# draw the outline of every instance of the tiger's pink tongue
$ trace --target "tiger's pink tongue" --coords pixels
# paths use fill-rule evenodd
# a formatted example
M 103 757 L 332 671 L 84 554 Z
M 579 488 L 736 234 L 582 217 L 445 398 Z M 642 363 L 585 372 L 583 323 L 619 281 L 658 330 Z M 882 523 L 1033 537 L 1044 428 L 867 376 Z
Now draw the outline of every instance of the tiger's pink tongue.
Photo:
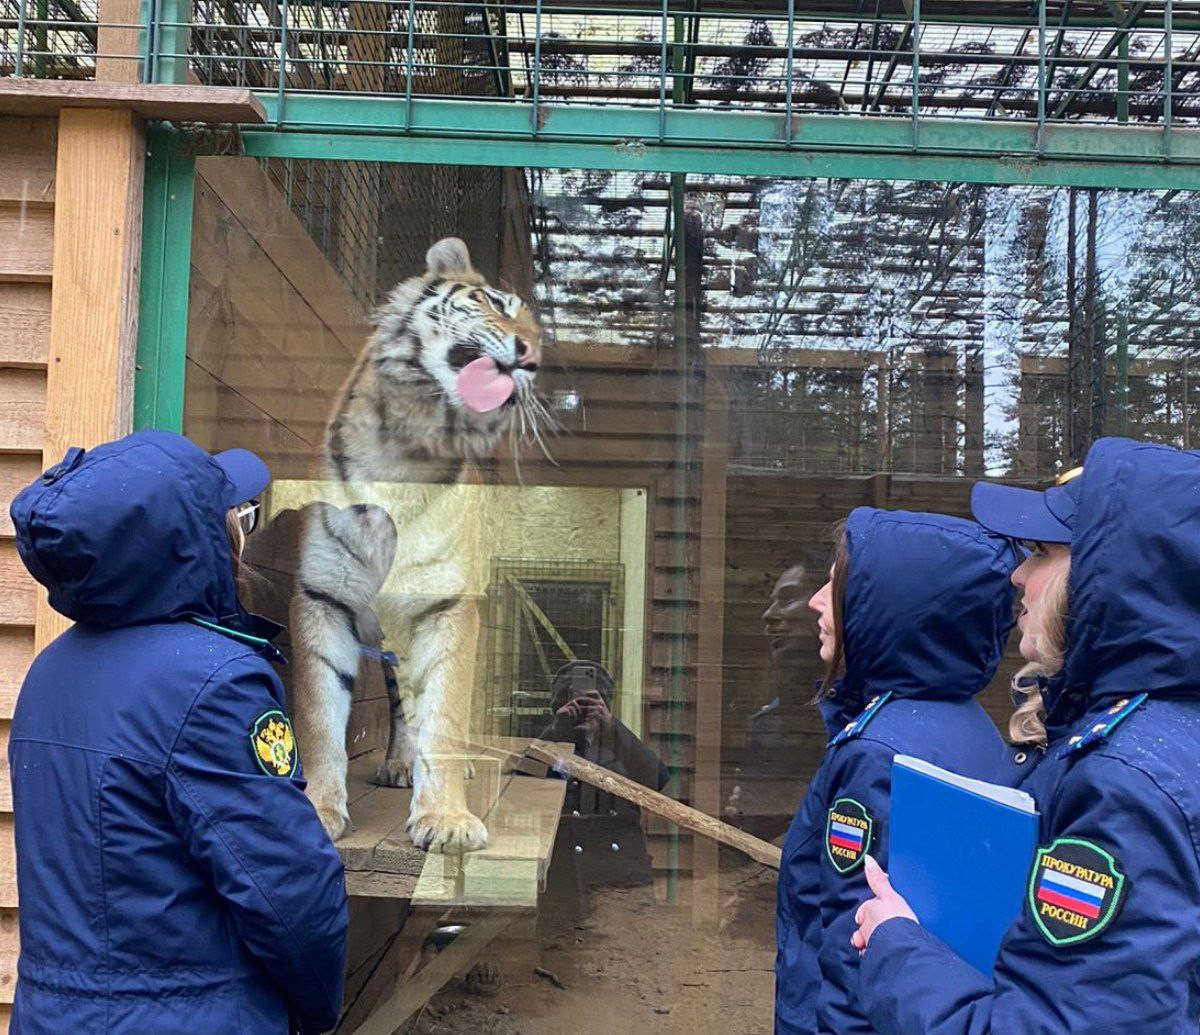
M 456 386 L 459 394 L 465 404 L 474 411 L 484 413 L 498 408 L 508 400 L 514 391 L 514 382 L 512 376 L 500 370 L 495 361 L 488 356 L 482 356 L 465 365 L 457 376 Z

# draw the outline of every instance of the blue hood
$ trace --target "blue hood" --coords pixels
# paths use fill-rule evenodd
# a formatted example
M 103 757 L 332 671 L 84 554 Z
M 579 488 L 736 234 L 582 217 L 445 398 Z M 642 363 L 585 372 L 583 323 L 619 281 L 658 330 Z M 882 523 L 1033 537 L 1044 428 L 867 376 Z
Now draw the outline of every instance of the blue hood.
M 1072 544 L 1066 651 L 1062 673 L 1051 684 L 1051 692 L 1076 708 L 1089 701 L 1144 691 L 1154 694 L 1200 693 L 1200 454 L 1112 437 L 1096 441 L 1086 457 Z
M 852 703 L 889 689 L 895 697 L 967 698 L 986 688 L 996 670 L 1015 619 L 1014 591 L 1009 578 L 1019 559 L 1011 542 L 991 535 L 973 522 L 941 515 L 859 508 L 852 512 L 845 527 L 850 561 L 844 610 L 846 672 L 841 685 Z
M 78 623 L 111 628 L 193 616 L 236 628 L 248 628 L 248 617 L 237 600 L 226 529 L 224 501 L 231 490 L 226 474 L 208 453 L 181 436 L 159 431 L 142 431 L 84 453 L 77 450 L 22 491 L 10 506 L 20 556 L 33 576 L 49 590 L 50 606 Z

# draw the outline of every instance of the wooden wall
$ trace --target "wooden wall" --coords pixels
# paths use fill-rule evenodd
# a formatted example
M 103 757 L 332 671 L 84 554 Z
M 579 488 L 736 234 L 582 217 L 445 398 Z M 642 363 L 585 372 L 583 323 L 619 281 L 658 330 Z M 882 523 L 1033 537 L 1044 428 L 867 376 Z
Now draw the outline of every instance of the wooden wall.
M 197 165 L 186 378 L 185 433 L 210 451 L 244 445 L 259 451 L 277 479 L 310 477 L 332 404 L 368 334 L 364 311 L 288 207 L 283 196 L 251 158 L 199 158 Z
M 17 557 L 8 510 L 13 494 L 41 471 L 46 389 L 46 367 L 49 348 L 57 122 L 53 119 L 0 118 L 0 264 L 0 618 L 0 1016 L 6 1029 L 13 996 L 18 948 L 15 873 L 7 745 L 16 694 L 34 653 L 35 585 Z

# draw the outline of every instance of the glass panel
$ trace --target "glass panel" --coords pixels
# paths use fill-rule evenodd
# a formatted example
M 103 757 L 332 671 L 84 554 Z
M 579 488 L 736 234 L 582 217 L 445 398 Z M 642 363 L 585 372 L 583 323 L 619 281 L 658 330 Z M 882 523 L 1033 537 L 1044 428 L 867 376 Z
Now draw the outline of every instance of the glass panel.
M 827 732 L 812 699 L 822 668 L 807 599 L 827 577 L 833 524 L 859 505 L 966 514 L 971 481 L 985 476 L 1038 486 L 1077 462 L 1095 436 L 1118 433 L 1193 446 L 1200 207 L 1195 196 L 914 183 L 796 180 L 201 158 L 198 165 L 185 431 L 208 448 L 253 447 L 273 466 L 266 527 L 250 538 L 248 599 L 291 626 L 289 683 L 310 788 L 339 787 L 345 745 L 354 830 L 341 840 L 356 905 L 350 1002 L 384 941 L 367 933 L 398 919 L 389 898 L 412 900 L 413 916 L 470 917 L 478 932 L 514 905 L 530 920 L 503 929 L 507 947 L 482 953 L 509 982 L 489 999 L 487 967 L 436 1000 L 442 1030 L 607 1030 L 643 1005 L 661 1030 L 767 1030 L 772 1008 L 774 873 L 671 821 L 670 809 L 559 779 L 525 749 L 540 734 L 593 763 L 768 840 L 779 840 L 825 747 Z M 489 849 L 455 861 L 419 852 L 404 833 L 412 791 L 372 781 L 405 782 L 409 755 L 383 765 L 395 697 L 441 787 L 430 792 L 430 810 L 455 807 L 453 784 L 472 761 L 464 799 L 489 829 Z M 425 269 L 426 250 L 448 236 L 461 237 L 488 289 L 451 267 L 448 287 L 391 289 Z M 981 701 L 1005 729 L 1015 644 Z M 311 701 L 320 694 L 337 722 L 322 730 Z M 513 296 L 537 316 L 541 337 L 526 322 Z

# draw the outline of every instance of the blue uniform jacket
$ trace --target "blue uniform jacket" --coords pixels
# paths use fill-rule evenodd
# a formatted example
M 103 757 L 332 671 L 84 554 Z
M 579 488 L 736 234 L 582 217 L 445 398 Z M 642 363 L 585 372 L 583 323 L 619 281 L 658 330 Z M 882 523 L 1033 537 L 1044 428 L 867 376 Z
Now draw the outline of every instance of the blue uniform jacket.
M 1012 545 L 959 518 L 859 508 L 851 514 L 846 527 L 850 558 L 844 610 L 845 677 L 821 706 L 832 740 L 786 836 L 778 889 L 775 1031 L 779 1035 L 815 1032 L 848 1033 L 871 1030 L 855 1002 L 859 957 L 850 944 L 854 912 L 869 893 L 861 867 L 866 850 L 886 865 L 891 762 L 896 753 L 913 755 L 974 778 L 1014 781 L 1016 770 L 994 725 L 974 697 L 992 680 L 1013 623 L 1014 601 L 1009 577 L 1018 559 Z
M 914 922 L 893 919 L 877 927 L 862 962 L 861 1002 L 880 1032 L 942 1035 L 991 1032 L 1196 1033 L 1200 1021 L 1200 455 L 1117 439 L 1099 440 L 1086 459 L 1074 531 L 1065 668 L 1046 690 L 1050 744 L 1045 757 L 1023 784 L 1040 805 L 1040 838 L 1022 911 L 1002 941 L 993 979 L 985 979 Z
M 19 975 L 11 1024 L 14 1033 L 276 1033 L 325 1031 L 335 1024 L 341 1004 L 347 913 L 343 866 L 308 800 L 283 711 L 283 689 L 269 659 L 275 652 L 237 601 L 222 509 L 224 474 L 208 455 L 178 435 L 139 433 L 63 462 L 21 493 L 11 507 L 20 554 L 57 609 L 78 623 L 39 654 L 26 677 L 16 708 L 10 743 L 20 909 Z M 262 756 L 253 736 L 257 731 L 275 748 Z

